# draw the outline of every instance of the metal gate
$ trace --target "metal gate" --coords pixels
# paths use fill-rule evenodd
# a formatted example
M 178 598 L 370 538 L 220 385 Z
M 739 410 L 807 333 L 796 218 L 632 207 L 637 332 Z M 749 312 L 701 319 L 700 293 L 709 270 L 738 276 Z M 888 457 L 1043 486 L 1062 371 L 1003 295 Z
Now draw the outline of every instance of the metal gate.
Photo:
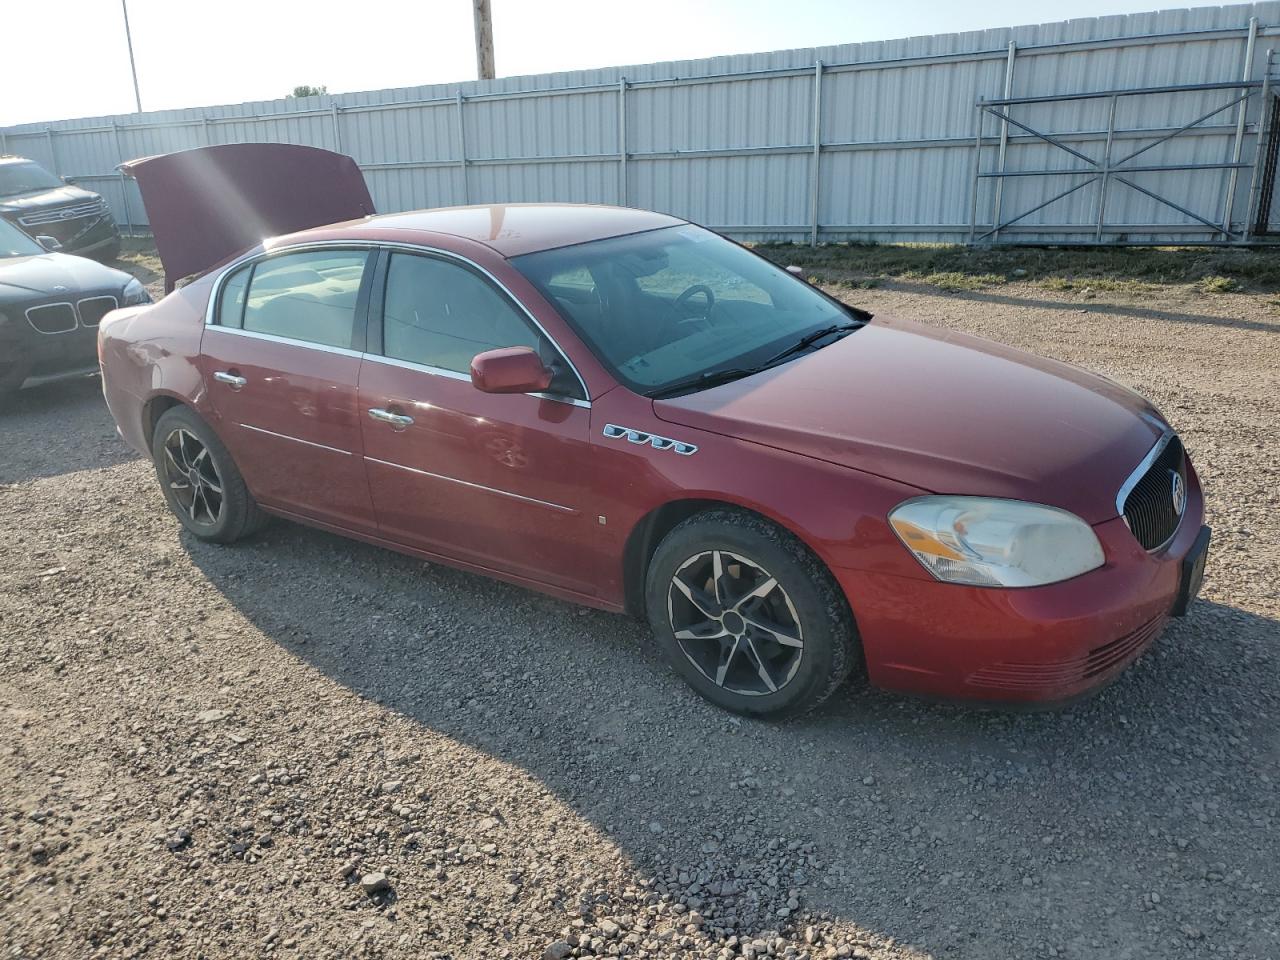
M 1011 97 L 1013 52 L 1011 48 L 1003 98 L 977 100 L 968 241 L 972 245 L 1021 243 L 1084 244 L 1241 244 L 1257 242 L 1271 233 L 1270 222 L 1280 140 L 1274 134 L 1280 113 L 1271 79 L 1272 51 L 1267 51 L 1262 79 L 1252 79 L 1256 22 L 1247 40 L 1241 80 L 1216 83 L 1179 84 L 1026 97 Z M 1052 118 L 1075 116 L 1075 129 L 1046 131 L 1033 115 L 1038 107 L 1053 105 Z M 1046 210 L 1067 211 L 1065 221 L 1045 221 Z M 996 120 L 998 132 L 987 133 L 988 117 Z M 985 156 L 995 157 L 984 169 Z

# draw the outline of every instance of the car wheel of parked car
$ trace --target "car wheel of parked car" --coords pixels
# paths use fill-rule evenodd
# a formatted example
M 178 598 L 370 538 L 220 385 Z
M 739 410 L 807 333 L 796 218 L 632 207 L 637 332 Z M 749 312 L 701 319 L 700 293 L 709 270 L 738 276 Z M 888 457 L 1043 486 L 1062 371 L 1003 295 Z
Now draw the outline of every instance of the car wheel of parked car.
M 728 508 L 699 514 L 675 526 L 659 545 L 649 565 L 646 594 L 648 618 L 671 665 L 701 695 L 720 706 L 744 714 L 781 716 L 801 714 L 821 704 L 847 677 L 860 656 L 856 630 L 849 607 L 825 566 L 793 535 L 758 516 Z
M 197 537 L 213 542 L 230 543 L 260 529 L 266 518 L 249 492 L 229 452 L 203 420 L 188 408 L 179 406 L 166 411 L 158 421 L 152 438 L 152 455 L 164 496 L 175 514 L 186 528 Z

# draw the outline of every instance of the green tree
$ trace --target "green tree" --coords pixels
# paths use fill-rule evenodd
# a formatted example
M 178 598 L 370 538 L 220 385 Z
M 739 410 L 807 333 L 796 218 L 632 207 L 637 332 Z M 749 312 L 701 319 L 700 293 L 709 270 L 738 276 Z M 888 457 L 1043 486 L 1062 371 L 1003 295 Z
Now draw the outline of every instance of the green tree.
M 323 85 L 319 86 L 304 85 L 295 86 L 291 93 L 286 96 L 290 98 L 297 98 L 322 95 L 327 93 L 327 86 Z

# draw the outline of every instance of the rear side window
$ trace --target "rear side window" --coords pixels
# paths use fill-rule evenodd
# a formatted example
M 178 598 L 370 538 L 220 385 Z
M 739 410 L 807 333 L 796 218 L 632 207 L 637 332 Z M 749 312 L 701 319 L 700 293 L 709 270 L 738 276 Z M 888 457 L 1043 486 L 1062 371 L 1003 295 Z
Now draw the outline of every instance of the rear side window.
M 258 262 L 253 268 L 243 306 L 243 330 L 343 348 L 352 348 L 357 299 L 368 254 L 364 251 L 331 251 L 325 250 L 283 255 Z M 234 300 L 228 301 L 224 290 L 223 308 L 235 312 Z
M 391 255 L 384 306 L 384 354 L 389 357 L 463 373 L 469 372 L 472 359 L 481 352 L 503 347 L 529 346 L 545 354 L 546 342 L 509 300 L 481 276 L 458 264 L 438 258 L 396 253 Z
M 217 323 L 222 326 L 238 328 L 242 328 L 245 297 L 251 268 L 246 267 L 239 270 L 225 281 L 220 294 L 217 318 Z

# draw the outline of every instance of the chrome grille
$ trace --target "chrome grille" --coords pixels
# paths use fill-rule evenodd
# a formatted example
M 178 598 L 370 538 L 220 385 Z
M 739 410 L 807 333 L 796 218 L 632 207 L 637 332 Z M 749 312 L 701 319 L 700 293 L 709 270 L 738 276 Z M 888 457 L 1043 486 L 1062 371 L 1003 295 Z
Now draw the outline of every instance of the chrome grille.
M 105 203 L 99 199 L 74 205 L 38 211 L 19 218 L 19 223 L 23 226 L 36 226 L 81 218 L 105 213 Z
M 1122 512 L 1129 529 L 1144 548 L 1150 551 L 1161 548 L 1173 537 L 1185 512 L 1185 497 L 1187 473 L 1185 453 L 1180 439 L 1170 432 L 1162 440 L 1163 448 L 1156 446 L 1156 455 L 1146 470 L 1134 480 L 1123 501 Z M 1175 507 L 1174 487 L 1179 484 L 1184 492 L 1182 511 Z
M 87 327 L 97 326 L 106 314 L 117 307 L 118 303 L 114 296 L 99 296 L 80 300 L 77 305 L 77 309 L 81 324 Z
M 75 329 L 77 322 L 76 313 L 71 303 L 55 303 L 30 308 L 26 310 L 27 319 L 31 326 L 39 332 L 45 334 L 57 334 L 69 332 Z

